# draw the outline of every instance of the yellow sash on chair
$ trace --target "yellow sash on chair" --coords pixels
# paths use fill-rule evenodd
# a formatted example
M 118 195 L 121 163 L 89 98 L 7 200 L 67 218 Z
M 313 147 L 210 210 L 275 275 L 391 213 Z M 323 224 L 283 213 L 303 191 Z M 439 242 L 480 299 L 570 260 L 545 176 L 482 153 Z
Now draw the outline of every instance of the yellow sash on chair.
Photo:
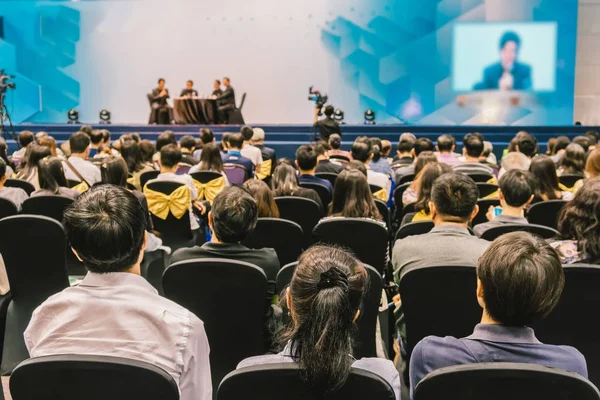
M 484 197 L 483 199 L 499 199 L 499 191 L 496 191 Z
M 267 159 L 269 160 L 263 160 L 263 161 L 260 165 L 260 170 L 256 171 L 256 176 L 257 178 L 262 180 L 271 175 L 272 163 L 272 159 Z
M 575 184 L 573 187 L 569 188 L 561 183 L 559 183 L 559 188 L 560 190 L 565 192 L 576 193 Z M 576 183 L 576 185 L 578 181 L 579 182 L 578 180 Z
M 77 185 L 71 188 L 72 189 L 77 191 L 81 194 L 85 192 L 89 189 L 89 187 L 86 182 L 82 182 Z
M 189 210 L 191 202 L 191 196 L 189 187 L 186 185 L 182 185 L 169 195 L 156 191 L 150 189 L 146 187 L 144 190 L 147 200 L 149 210 L 153 215 L 165 221 L 169 214 L 169 212 L 179 219 Z
M 194 179 L 193 180 L 194 185 L 198 191 L 198 200 L 206 199 L 212 203 L 212 202 L 217 195 L 224 189 L 226 185 L 226 181 L 224 177 L 220 177 L 212 180 L 206 183 L 202 183 Z
M 497 185 L 499 184 L 498 180 L 495 176 L 491 176 L 493 177 L 486 182 L 486 183 L 491 184 Z
M 378 191 L 374 193 L 373 192 L 373 197 L 375 198 L 383 201 L 386 202 L 388 201 L 388 195 L 386 190 L 384 189 L 382 189 Z
M 134 177 L 130 177 L 128 178 L 127 178 L 126 182 L 130 184 L 135 186 L 135 181 Z
M 431 215 L 426 213 L 425 210 L 422 210 L 417 213 L 416 213 L 411 222 L 428 221 L 432 220 L 432 216 Z

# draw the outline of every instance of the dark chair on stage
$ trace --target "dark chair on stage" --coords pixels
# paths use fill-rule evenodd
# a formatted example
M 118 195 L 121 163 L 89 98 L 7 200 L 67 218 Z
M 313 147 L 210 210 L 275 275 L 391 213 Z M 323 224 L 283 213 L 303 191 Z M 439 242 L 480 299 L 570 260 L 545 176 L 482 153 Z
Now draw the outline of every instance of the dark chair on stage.
M 97 355 L 69 355 L 55 355 L 32 358 L 21 363 L 14 371 L 10 379 L 10 389 L 13 400 L 78 400 L 82 399 L 93 400 L 127 400 L 134 399 L 157 400 L 179 400 L 179 390 L 175 381 L 171 375 L 164 370 L 152 364 L 127 358 Z
M 316 173 L 315 176 L 319 178 L 327 180 L 334 186 L 337 178 L 338 176 L 338 174 L 327 172 L 323 172 L 319 173 Z
M 483 232 L 481 238 L 485 240 L 492 241 L 505 234 L 513 232 L 527 232 L 545 239 L 556 238 L 560 236 L 559 232 L 554 229 L 545 226 L 532 224 L 505 224 L 490 228 Z
M 5 187 L 9 187 L 20 188 L 24 190 L 27 194 L 29 196 L 36 190 L 34 186 L 30 183 L 26 181 L 18 179 L 7 179 L 5 182 Z
M 530 223 L 533 224 L 543 225 L 555 229 L 557 229 L 559 215 L 562 209 L 567 202 L 568 201 L 556 199 L 558 200 L 548 200 L 532 204 L 527 213 L 527 218 Z
M 300 186 L 305 188 L 314 190 L 318 194 L 325 209 L 328 207 L 332 199 L 332 194 L 330 190 L 325 186 L 321 184 L 317 183 L 300 183 Z
M 140 184 L 142 189 L 142 191 L 148 181 L 157 178 L 160 173 L 160 171 L 146 171 L 140 175 Z
M 323 212 L 317 202 L 313 200 L 300 197 L 290 196 L 286 196 L 282 197 L 276 197 L 275 201 L 278 207 L 280 214 L 280 218 L 295 222 L 302 228 L 303 234 L 302 245 L 303 249 L 307 249 L 313 242 L 312 233 L 314 228 L 322 217 L 323 216 Z
M 303 232 L 301 227 L 296 223 L 285 219 L 277 218 L 259 218 L 255 229 L 241 242 L 245 246 L 253 249 L 272 248 L 276 251 L 280 264 L 283 265 L 296 261 L 302 252 L 302 246 Z
M 22 214 L 40 215 L 48 217 L 62 223 L 64 211 L 75 201 L 71 198 L 62 196 L 38 196 L 26 199 L 22 205 Z
M 240 185 L 244 183 L 248 178 L 248 174 L 246 170 L 242 165 L 226 163 L 224 166 L 224 170 L 230 184 L 235 185 Z
M 16 204 L 11 201 L 7 199 L 1 198 L 0 199 L 0 219 L 18 214 L 18 210 Z
M 559 182 L 567 188 L 573 188 L 576 182 L 585 178 L 584 177 L 583 175 L 575 174 L 564 174 L 566 175 L 561 175 L 559 178 Z
M 231 110 L 225 111 L 227 120 L 226 123 L 233 125 L 244 125 L 245 123 L 242 113 L 242 109 L 245 102 L 246 97 L 246 93 L 243 93 L 241 99 L 240 106 Z

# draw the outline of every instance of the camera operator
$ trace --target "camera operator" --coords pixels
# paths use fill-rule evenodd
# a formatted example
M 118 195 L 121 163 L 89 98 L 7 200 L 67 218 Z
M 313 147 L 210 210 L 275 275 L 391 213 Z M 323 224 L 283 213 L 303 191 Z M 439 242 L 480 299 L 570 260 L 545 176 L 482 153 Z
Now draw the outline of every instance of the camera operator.
M 321 119 L 318 119 L 319 115 L 320 107 L 315 108 L 313 123 L 314 123 L 314 127 L 319 129 L 320 139 L 324 141 L 328 141 L 331 134 L 338 133 L 341 137 L 341 133 L 339 123 L 332 118 L 334 111 L 334 106 L 329 105 L 324 108 L 324 112 L 325 118 Z

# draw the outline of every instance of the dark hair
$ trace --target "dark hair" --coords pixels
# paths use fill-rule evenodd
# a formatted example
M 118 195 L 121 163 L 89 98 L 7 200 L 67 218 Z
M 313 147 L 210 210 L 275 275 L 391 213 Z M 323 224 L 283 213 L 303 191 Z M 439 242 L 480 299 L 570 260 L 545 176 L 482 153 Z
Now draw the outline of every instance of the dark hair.
M 24 130 L 19 133 L 18 137 L 18 141 L 22 148 L 23 147 L 27 147 L 30 143 L 34 142 L 35 137 L 33 133 L 34 132 L 32 132 L 28 130 Z
M 517 137 L 517 144 L 519 152 L 520 152 L 531 158 L 536 154 L 537 150 L 537 141 L 535 137 L 529 134 L 524 132 L 519 132 L 522 134 Z
M 142 162 L 147 163 L 152 163 L 153 161 L 153 156 L 156 152 L 156 148 L 154 144 L 149 140 L 143 140 L 139 143 L 139 147 L 141 155 Z
M 452 168 L 445 163 L 430 163 L 426 165 L 415 179 L 418 196 L 415 206 L 415 212 L 425 211 L 426 215 L 430 213 L 429 203 L 431 199 L 432 190 L 434 182 L 442 175 L 446 173 L 452 172 Z
M 349 171 L 352 170 L 357 170 L 361 172 L 366 178 L 367 176 L 367 170 L 365 165 L 361 162 L 356 160 L 352 160 L 345 165 L 344 169 Z
M 224 77 L 223 80 L 226 81 L 224 80 L 230 81 L 230 78 L 228 77 Z
M 10 164 L 10 163 L 8 159 L 8 147 L 6 142 L 4 138 L 0 137 L 0 159 L 4 160 L 4 161 L 8 167 Z
M 119 157 L 110 157 L 103 160 L 100 167 L 101 173 L 101 179 L 102 183 L 106 184 L 110 184 L 126 188 L 127 186 L 127 178 L 129 173 L 127 165 L 124 159 Z
M 122 141 L 121 150 L 121 156 L 125 161 L 128 171 L 132 173 L 140 171 L 144 168 L 143 162 L 142 155 L 139 144 L 132 140 Z
M 220 150 L 216 145 L 212 143 L 208 143 L 203 147 L 200 158 L 199 170 L 204 171 L 210 171 L 222 173 L 224 172 L 223 162 L 221 156 Z
M 102 131 L 100 130 L 93 130 L 91 134 L 89 136 L 92 144 L 96 145 L 101 143 L 102 142 L 104 137 Z
M 506 172 L 499 180 L 499 187 L 507 204 L 512 207 L 520 207 L 527 203 L 531 197 L 536 192 L 537 184 L 533 175 L 529 172 L 523 171 L 517 169 L 513 169 Z
M 46 157 L 39 161 L 38 166 L 38 178 L 40 189 L 48 190 L 55 194 L 58 194 L 60 187 L 69 187 L 65 175 L 62 160 L 57 157 L 51 157 Z
M 189 135 L 184 135 L 186 136 L 181 137 L 179 143 L 181 148 L 185 148 L 189 150 L 196 147 L 196 143 L 195 138 Z
M 49 136 L 43 136 L 38 142 L 39 146 L 44 146 L 49 148 L 52 156 L 57 156 L 57 146 L 56 141 L 53 137 Z
M 414 147 L 415 155 L 417 156 L 421 153 L 425 151 L 434 151 L 434 147 L 433 143 L 430 139 L 426 138 L 420 138 L 415 141 Z
M 585 165 L 585 158 L 586 156 L 585 151 L 579 144 L 575 143 L 571 143 L 566 149 L 563 157 L 561 158 L 560 165 L 563 169 L 563 174 L 578 174 L 582 175 L 584 171 Z
M 182 152 L 175 144 L 170 144 L 165 146 L 161 149 L 160 154 L 161 166 L 168 168 L 174 168 L 177 164 L 181 162 L 182 158 Z
M 554 162 L 550 157 L 544 155 L 540 155 L 533 158 L 531 162 L 529 170 L 537 181 L 537 190 L 536 197 L 542 197 L 542 195 L 546 195 L 549 200 L 558 198 L 555 192 L 560 191 L 559 186 L 559 180 L 556 172 L 556 168 Z
M 559 255 L 544 239 L 535 237 L 525 232 L 513 232 L 504 235 L 494 241 L 479 259 L 477 267 L 477 276 L 481 282 L 486 311 L 493 320 L 507 326 L 523 327 L 547 316 L 554 309 L 558 302 L 564 286 L 564 274 Z
M 586 261 L 597 263 L 600 261 L 600 178 L 594 178 L 588 180 L 576 193 L 574 199 L 566 203 L 559 216 L 558 225 L 558 229 L 563 238 L 576 240 L 580 251 L 585 254 Z
M 472 134 L 469 134 L 465 136 L 463 143 L 466 153 L 470 157 L 477 158 L 482 155 L 484 149 L 484 145 L 482 140 L 476 135 Z
M 367 140 L 368 141 L 362 141 L 356 140 L 353 144 L 351 150 L 351 155 L 353 160 L 362 161 L 360 162 L 366 163 L 372 153 L 372 147 L 371 143 Z
M 557 140 L 556 138 L 549 138 L 547 143 L 547 147 L 546 154 L 547 155 L 551 156 L 555 154 L 554 152 L 554 148 Z
M 600 176 L 600 149 L 594 149 L 589 155 L 587 159 L 585 170 L 590 176 L 590 178 L 594 178 Z
M 251 126 L 245 125 L 241 128 L 240 132 L 242 136 L 244 141 L 248 141 L 252 139 L 253 134 L 253 130 Z
M 402 153 L 406 153 L 410 152 L 414 148 L 416 140 L 408 139 L 400 139 L 398 143 L 397 150 L 398 152 Z
M 323 113 L 326 115 L 324 116 L 331 117 L 333 115 L 334 111 L 334 107 L 331 105 L 329 105 L 324 108 Z
M 297 164 L 300 169 L 305 171 L 314 169 L 317 164 L 317 154 L 312 146 L 308 145 L 301 145 L 296 151 L 295 155 Z
M 578 136 L 573 139 L 573 143 L 580 145 L 583 149 L 585 153 L 587 153 L 591 144 L 590 143 L 590 139 L 586 136 Z
M 354 321 L 357 311 L 361 308 L 363 296 L 369 285 L 368 273 L 359 260 L 351 254 L 337 247 L 317 245 L 310 248 L 301 255 L 288 289 L 283 297 L 290 297 L 292 320 L 287 329 L 278 339 L 283 343 L 290 343 L 293 359 L 299 364 L 304 378 L 312 387 L 320 392 L 336 391 L 345 383 L 354 360 L 351 355 L 357 329 Z
M 240 149 L 243 147 L 243 143 L 244 141 L 243 136 L 239 133 L 235 133 L 237 134 L 230 134 L 230 135 L 226 141 L 227 141 L 229 147 L 236 149 Z M 225 134 L 223 136 L 225 139 Z
M 566 148 L 570 143 L 570 139 L 566 136 L 560 136 L 556 138 L 556 141 L 553 149 L 553 153 L 556 154 L 558 151 L 566 149 Z
M 503 34 L 500 40 L 500 47 L 499 45 L 500 50 L 502 50 L 508 42 L 513 42 L 516 44 L 517 48 L 520 47 L 520 38 L 516 33 L 512 31 L 508 31 Z
M 89 135 L 81 131 L 77 132 L 70 137 L 69 140 L 70 149 L 72 154 L 83 154 L 90 144 L 90 139 Z
M 371 218 L 381 220 L 382 218 L 375 204 L 366 176 L 361 172 L 357 170 L 343 170 L 338 176 L 335 182 L 329 213 L 329 215 L 356 218 Z
M 381 139 L 374 137 L 373 138 L 369 138 L 369 141 L 372 147 L 373 157 L 372 161 L 375 162 L 379 161 L 381 158 L 382 144 Z
M 79 128 L 79 132 L 82 132 L 88 135 L 88 136 L 91 135 L 93 130 L 91 126 L 87 125 L 84 125 Z
M 207 128 L 202 128 L 200 131 L 200 138 L 204 144 L 208 144 L 213 142 L 214 140 L 214 136 L 213 131 Z
M 219 143 L 219 146 L 222 151 L 224 151 L 227 149 L 224 147 L 224 143 L 225 144 L 229 145 L 229 140 L 232 134 L 232 133 L 225 132 L 224 134 L 223 132 L 221 139 L 221 143 Z
M 194 83 L 193 80 L 189 80 L 185 83 L 189 83 L 193 86 Z
M 217 82 L 220 86 L 221 82 L 221 81 L 217 79 L 214 81 Z
M 158 79 L 158 84 L 162 83 L 160 82 L 165 82 L 165 79 L 161 78 Z
M 102 129 L 101 131 L 103 136 L 103 140 L 106 142 L 107 142 L 111 139 L 111 135 L 109 130 L 105 129 Z
M 317 155 L 318 156 L 324 156 L 327 151 L 331 150 L 331 148 L 327 142 L 323 141 L 318 141 L 320 142 L 317 142 L 314 148 Z
M 31 144 L 27 146 L 26 151 L 21 164 L 22 168 L 18 175 L 18 179 L 26 179 L 30 177 L 38 166 L 39 161 L 46 157 L 51 156 L 51 152 L 49 148 L 44 146 L 39 145 L 35 143 L 31 143 Z
M 441 175 L 434 183 L 431 197 L 437 211 L 446 221 L 463 222 L 468 222 L 476 206 L 479 195 L 479 191 L 474 181 L 469 177 L 460 173 L 452 172 Z
M 7 165 L 4 159 L 0 158 L 0 180 L 5 177 L 7 168 Z
M 165 131 L 158 136 L 156 142 L 156 151 L 160 152 L 163 147 L 167 145 L 172 144 L 176 145 L 177 143 L 176 137 L 172 131 Z
M 434 152 L 429 151 L 425 151 L 425 152 L 420 153 L 418 157 L 416 158 L 415 167 L 415 174 L 414 172 L 415 177 L 430 163 L 436 162 L 438 161 L 437 157 Z
M 124 188 L 103 184 L 94 186 L 78 198 L 64 213 L 64 225 L 70 245 L 74 248 L 86 267 L 92 272 L 97 273 L 121 272 L 127 270 L 136 264 L 140 258 L 140 254 L 144 241 L 146 226 L 146 216 L 140 202 L 134 195 Z
M 275 196 L 292 196 L 299 188 L 296 169 L 291 165 L 280 160 L 278 160 L 279 165 L 274 169 L 271 181 L 271 186 Z
M 331 136 L 330 134 L 329 140 L 328 142 L 332 149 L 339 150 L 341 147 L 342 142 L 341 137 L 339 134 L 332 134 Z
M 599 139 L 600 135 L 597 131 L 587 131 L 585 135 L 589 142 L 590 146 L 596 145 Z
M 388 140 L 382 140 L 382 146 L 381 150 L 382 156 L 386 157 L 390 154 L 392 146 L 391 147 L 391 142 Z
M 224 189 L 214 199 L 211 213 L 214 233 L 219 240 L 225 243 L 238 243 L 245 239 L 250 232 L 255 228 L 258 216 L 258 211 L 256 202 L 248 192 L 248 191 L 238 186 L 231 186 Z
M 449 134 L 444 134 L 440 136 L 439 136 L 437 140 L 437 147 L 440 152 L 450 152 L 452 151 L 452 147 L 455 146 L 456 142 L 453 136 Z
M 256 202 L 257 206 L 258 218 L 279 218 L 280 216 L 277 205 L 274 200 L 273 194 L 267 184 L 263 181 L 256 179 L 252 179 L 245 182 L 243 185 L 250 193 Z
M 141 141 L 141 135 L 140 137 L 139 133 L 134 132 L 129 134 L 132 140 L 138 143 Z

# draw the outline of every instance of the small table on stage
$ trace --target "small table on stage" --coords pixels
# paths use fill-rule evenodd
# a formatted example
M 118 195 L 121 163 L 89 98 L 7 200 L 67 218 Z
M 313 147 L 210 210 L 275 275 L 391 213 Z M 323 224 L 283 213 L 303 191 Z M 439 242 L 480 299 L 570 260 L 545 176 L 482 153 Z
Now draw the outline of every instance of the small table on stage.
M 207 98 L 175 98 L 174 103 L 175 121 L 179 124 L 214 124 L 218 123 L 217 101 L 215 99 Z

